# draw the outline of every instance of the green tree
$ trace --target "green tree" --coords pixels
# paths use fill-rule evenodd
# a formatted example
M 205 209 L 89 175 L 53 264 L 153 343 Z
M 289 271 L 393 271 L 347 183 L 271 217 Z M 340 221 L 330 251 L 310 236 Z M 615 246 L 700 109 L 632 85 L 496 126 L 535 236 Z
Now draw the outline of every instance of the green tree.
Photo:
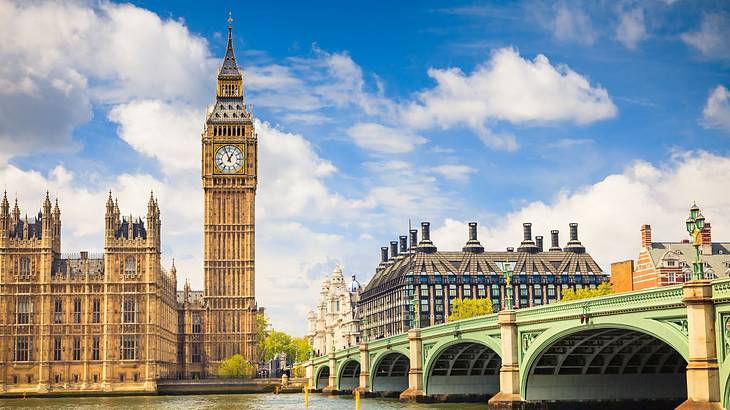
M 269 328 L 269 320 L 265 314 L 256 314 L 256 337 L 257 343 L 258 357 L 259 361 L 263 361 L 265 352 L 265 342 L 268 335 L 270 331 Z
M 448 318 L 449 322 L 460 320 L 482 315 L 493 313 L 493 306 L 490 299 L 479 299 L 468 298 L 462 299 L 458 298 L 454 300 L 453 307 Z
M 264 351 L 263 360 L 266 361 L 271 360 L 276 357 L 276 355 L 283 352 L 290 358 L 294 356 L 291 350 L 292 344 L 292 338 L 286 333 L 274 330 L 274 331 L 269 332 L 264 341 Z
M 297 338 L 292 338 L 291 343 L 290 350 L 293 354 L 292 359 L 293 362 L 301 362 L 307 360 L 312 349 L 309 343 L 309 340 L 305 337 L 299 337 Z
M 254 366 L 246 361 L 239 353 L 230 357 L 222 362 L 217 375 L 222 378 L 249 378 L 253 376 L 255 371 Z
M 587 288 L 582 288 L 575 291 L 571 289 L 567 289 L 563 292 L 561 300 L 562 302 L 569 301 L 590 298 L 612 294 L 614 293 L 611 283 L 605 282 L 593 289 Z

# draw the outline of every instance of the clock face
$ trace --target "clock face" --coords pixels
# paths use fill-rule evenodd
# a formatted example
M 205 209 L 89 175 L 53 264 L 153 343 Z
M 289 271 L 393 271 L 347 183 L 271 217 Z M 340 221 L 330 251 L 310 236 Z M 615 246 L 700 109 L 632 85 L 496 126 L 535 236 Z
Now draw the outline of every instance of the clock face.
M 226 145 L 219 148 L 215 155 L 215 165 L 222 173 L 236 173 L 242 168 L 244 161 L 244 154 L 237 146 L 231 145 Z

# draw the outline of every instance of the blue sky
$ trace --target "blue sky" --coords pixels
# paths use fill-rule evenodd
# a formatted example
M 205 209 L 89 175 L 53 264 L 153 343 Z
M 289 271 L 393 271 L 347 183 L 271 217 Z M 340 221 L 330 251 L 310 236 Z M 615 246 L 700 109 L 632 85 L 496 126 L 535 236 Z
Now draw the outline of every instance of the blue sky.
M 124 213 L 142 214 L 151 188 L 161 199 L 165 265 L 175 258 L 181 282 L 186 275 L 197 289 L 202 286 L 202 201 L 199 174 L 199 142 L 206 106 L 213 101 L 215 75 L 225 48 L 227 11 L 233 11 L 236 55 L 244 70 L 246 102 L 254 107 L 260 141 L 260 175 L 257 208 L 257 291 L 259 304 L 267 307 L 276 327 L 295 333 L 304 333 L 303 317 L 316 300 L 319 283 L 338 263 L 365 283 L 376 265 L 380 247 L 406 232 L 408 222 L 432 221 L 434 243 L 442 249 L 458 249 L 466 239 L 466 221 L 480 221 L 480 238 L 489 250 L 518 244 L 522 222 L 534 222 L 536 235 L 579 221 L 582 241 L 606 271 L 612 262 L 637 256 L 640 224 L 651 223 L 657 239 L 680 240 L 685 210 L 696 200 L 713 226 L 715 240 L 730 237 L 727 190 L 730 186 L 730 6 L 725 2 L 656 1 L 644 2 L 369 2 L 360 4 L 336 2 L 213 2 L 103 2 L 19 3 L 0 1 L 0 181 L 28 214 L 36 212 L 46 188 L 59 197 L 63 214 L 63 251 L 102 249 L 104 196 L 112 188 Z

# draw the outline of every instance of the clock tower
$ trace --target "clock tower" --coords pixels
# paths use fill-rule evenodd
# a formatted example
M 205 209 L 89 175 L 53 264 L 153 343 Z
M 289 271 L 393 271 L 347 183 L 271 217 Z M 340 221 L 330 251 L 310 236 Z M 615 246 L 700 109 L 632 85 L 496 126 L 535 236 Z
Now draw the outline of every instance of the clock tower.
M 250 107 L 244 103 L 243 90 L 243 74 L 237 65 L 233 47 L 231 18 L 229 18 L 227 51 L 217 78 L 216 99 L 215 104 L 208 114 L 202 140 L 202 182 L 204 193 L 204 301 L 206 306 L 204 355 L 209 375 L 215 375 L 221 361 L 235 354 L 242 354 L 248 361 L 256 360 L 256 345 L 255 328 L 257 308 L 255 297 L 255 197 L 257 182 L 257 141 Z

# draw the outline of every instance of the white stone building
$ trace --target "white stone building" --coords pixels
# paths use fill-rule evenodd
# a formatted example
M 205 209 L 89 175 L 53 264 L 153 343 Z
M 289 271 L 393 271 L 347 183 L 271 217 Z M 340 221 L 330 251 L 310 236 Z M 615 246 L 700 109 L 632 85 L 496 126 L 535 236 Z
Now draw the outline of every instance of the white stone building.
M 360 296 L 361 286 L 353 275 L 351 284 L 346 284 L 341 268 L 337 266 L 334 270 L 331 278 L 325 278 L 321 286 L 320 295 L 316 310 L 308 312 L 308 331 L 307 335 L 315 355 L 328 354 L 334 348 L 338 350 L 359 344 L 360 338 L 360 320 L 357 305 Z

